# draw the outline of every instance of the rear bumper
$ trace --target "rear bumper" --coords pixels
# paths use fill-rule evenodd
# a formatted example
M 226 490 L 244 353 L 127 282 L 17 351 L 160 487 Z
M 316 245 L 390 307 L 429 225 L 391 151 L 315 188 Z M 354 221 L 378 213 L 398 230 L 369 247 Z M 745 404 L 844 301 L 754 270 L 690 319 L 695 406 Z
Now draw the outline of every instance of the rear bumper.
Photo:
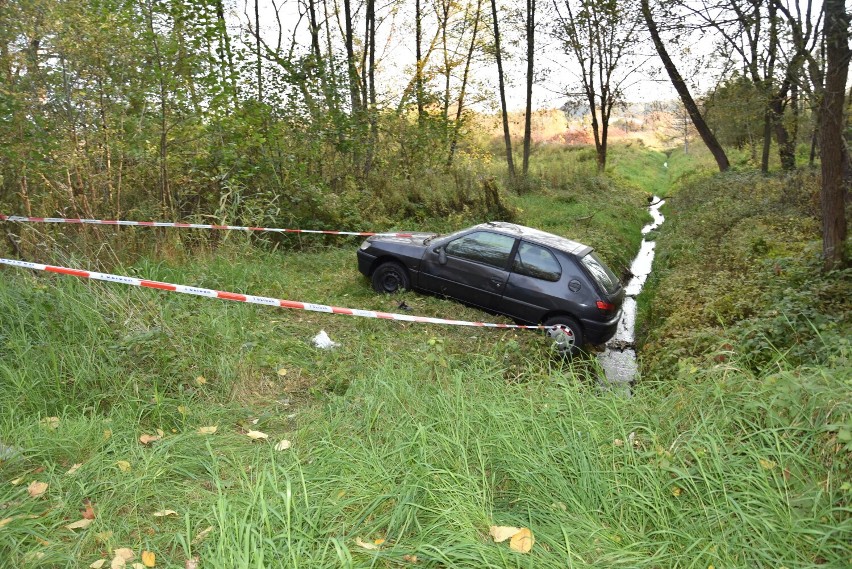
M 585 339 L 588 344 L 598 345 L 603 344 L 610 340 L 616 333 L 622 314 L 622 310 L 619 310 L 613 318 L 608 321 L 603 321 L 581 319 L 581 322 L 583 326 L 585 334 Z

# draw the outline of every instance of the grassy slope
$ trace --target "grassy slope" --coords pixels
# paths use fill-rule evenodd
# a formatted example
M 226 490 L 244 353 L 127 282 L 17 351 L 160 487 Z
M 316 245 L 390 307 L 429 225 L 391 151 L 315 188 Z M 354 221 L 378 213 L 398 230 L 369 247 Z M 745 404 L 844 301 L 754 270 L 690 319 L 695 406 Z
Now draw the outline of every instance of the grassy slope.
M 0 441 L 19 450 L 0 464 L 0 567 L 85 566 L 119 546 L 156 552 L 159 567 L 183 567 L 185 558 L 200 555 L 204 567 L 392 567 L 413 565 L 429 567 L 683 567 L 827 564 L 837 566 L 849 557 L 849 526 L 835 454 L 838 434 L 823 427 L 849 411 L 837 402 L 834 368 L 755 371 L 732 362 L 685 371 L 689 376 L 644 382 L 631 400 L 597 391 L 589 364 L 564 365 L 548 359 L 545 344 L 537 334 L 431 327 L 270 309 L 6 270 L 0 292 Z M 355 270 L 351 245 L 282 254 L 231 241 L 210 254 L 172 252 L 168 263 L 142 261 L 125 270 L 150 278 L 353 307 L 395 310 L 399 299 L 375 296 Z M 522 222 L 554 229 L 598 246 L 614 264 L 631 257 L 644 216 L 642 191 L 628 192 L 584 173 L 585 179 L 541 189 L 518 198 Z M 530 555 L 518 555 L 487 537 L 491 524 L 531 527 L 537 541 Z M 413 313 L 479 320 L 483 314 L 444 300 L 405 294 Z M 87 497 L 98 514 L 91 528 L 73 533 L 62 526 L 76 520 Z M 342 346 L 329 352 L 310 347 L 309 339 L 323 327 Z M 33 479 L 50 483 L 44 499 L 28 499 L 25 486 Z M 147 448 L 137 438 L 163 428 L 165 439 Z M 244 434 L 249 428 L 267 432 L 273 441 L 254 443 Z M 374 552 L 355 545 L 356 539 L 386 541 Z M 570 170 L 573 156 L 553 154 L 554 162 Z M 290 451 L 274 451 L 273 442 L 292 440 Z M 199 435 L 196 427 L 218 425 L 215 435 Z M 176 509 L 177 517 L 156 518 L 154 511 Z M 55 429 L 39 420 L 50 415 L 61 419 Z M 563 221 L 596 215 L 565 230 Z M 64 474 L 73 463 L 83 463 L 75 475 Z

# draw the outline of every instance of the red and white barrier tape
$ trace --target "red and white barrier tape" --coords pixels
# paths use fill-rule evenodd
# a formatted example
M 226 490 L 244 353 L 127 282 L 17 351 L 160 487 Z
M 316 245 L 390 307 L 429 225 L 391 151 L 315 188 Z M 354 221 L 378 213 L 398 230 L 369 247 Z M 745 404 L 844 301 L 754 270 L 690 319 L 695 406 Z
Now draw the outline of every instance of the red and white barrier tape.
M 0 263 L 17 267 L 116 283 L 194 295 L 198 296 L 301 310 L 363 317 L 421 323 L 508 329 L 545 329 L 545 326 L 474 322 L 464 321 L 353 309 L 242 294 L 141 279 L 118 275 L 88 271 L 0 258 Z
M 388 233 L 318 230 L 240 226 L 202 224 L 186 223 L 117 220 L 82 219 L 78 218 L 61 218 L 14 216 L 0 214 L 0 221 L 20 222 L 55 223 L 103 225 L 158 227 L 248 231 L 261 232 L 294 233 L 321 234 L 355 236 L 386 236 L 407 238 L 412 237 L 413 233 Z

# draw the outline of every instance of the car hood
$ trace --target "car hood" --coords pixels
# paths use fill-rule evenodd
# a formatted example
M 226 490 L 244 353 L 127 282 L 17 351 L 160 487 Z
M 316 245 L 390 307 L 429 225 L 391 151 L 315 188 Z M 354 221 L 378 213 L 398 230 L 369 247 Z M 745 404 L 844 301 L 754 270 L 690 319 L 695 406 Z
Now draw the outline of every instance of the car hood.
M 405 236 L 395 235 L 380 235 L 372 236 L 367 239 L 367 242 L 374 243 L 394 243 L 421 246 L 424 246 L 426 239 L 434 237 L 438 235 L 437 233 L 406 233 Z

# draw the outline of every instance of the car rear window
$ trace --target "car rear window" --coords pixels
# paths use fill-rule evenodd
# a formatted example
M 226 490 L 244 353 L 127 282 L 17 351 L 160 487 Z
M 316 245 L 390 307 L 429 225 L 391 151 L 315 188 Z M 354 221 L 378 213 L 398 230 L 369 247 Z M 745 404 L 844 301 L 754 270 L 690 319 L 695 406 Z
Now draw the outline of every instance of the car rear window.
M 615 275 L 607 266 L 593 251 L 581 258 L 581 261 L 601 287 L 607 293 L 613 293 L 620 285 L 619 279 Z

